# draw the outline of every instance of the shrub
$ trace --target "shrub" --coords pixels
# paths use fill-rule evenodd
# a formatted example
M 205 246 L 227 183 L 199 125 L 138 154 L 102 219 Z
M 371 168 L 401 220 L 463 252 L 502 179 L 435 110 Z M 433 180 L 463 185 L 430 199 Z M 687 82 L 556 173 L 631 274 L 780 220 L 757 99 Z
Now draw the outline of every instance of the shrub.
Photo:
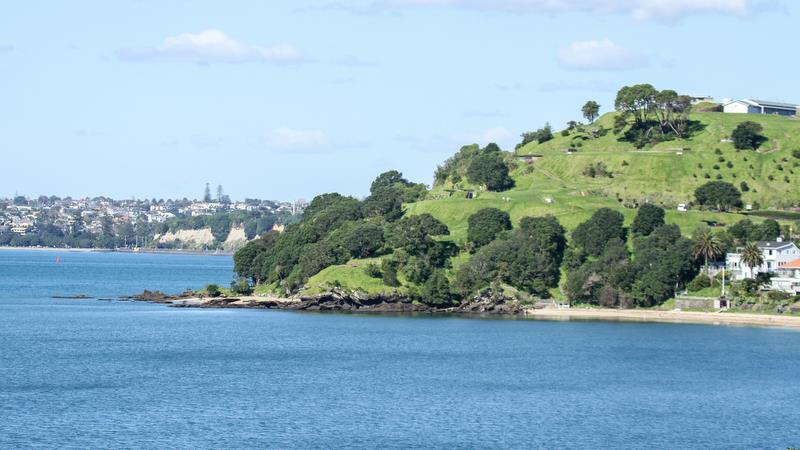
M 690 292 L 697 292 L 709 287 L 712 285 L 711 281 L 706 274 L 703 273 L 696 276 L 687 286 L 687 290 Z
M 239 279 L 231 282 L 231 292 L 236 295 L 250 295 L 253 290 L 248 281 L 243 278 Z
M 730 161 L 729 160 L 726 164 L 726 167 L 731 168 L 735 167 L 734 166 L 734 164 Z
M 792 152 L 792 156 L 795 158 L 800 159 L 800 149 L 794 149 Z
M 368 263 L 364 268 L 364 273 L 368 276 L 372 278 L 382 278 L 383 274 L 380 267 L 375 263 Z
M 215 284 L 208 284 L 205 288 L 206 295 L 213 298 L 221 296 L 222 294 L 221 290 L 219 286 Z

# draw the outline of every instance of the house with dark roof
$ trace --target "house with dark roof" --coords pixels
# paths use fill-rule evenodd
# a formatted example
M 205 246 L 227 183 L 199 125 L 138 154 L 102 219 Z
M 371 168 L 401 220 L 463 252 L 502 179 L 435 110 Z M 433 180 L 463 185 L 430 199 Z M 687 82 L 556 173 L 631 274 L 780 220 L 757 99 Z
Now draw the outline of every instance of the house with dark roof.
M 727 102 L 723 106 L 723 112 L 729 113 L 763 114 L 789 116 L 796 116 L 800 105 L 788 103 L 749 99 L 744 99 Z
M 774 241 L 761 241 L 756 244 L 762 254 L 763 263 L 759 266 L 751 268 L 745 265 L 741 260 L 741 253 L 737 251 L 736 253 L 728 253 L 726 256 L 726 269 L 730 272 L 732 280 L 740 280 L 748 278 L 754 278 L 760 273 L 767 273 L 774 272 L 791 261 L 800 259 L 800 248 L 791 241 L 785 242 L 781 237 Z

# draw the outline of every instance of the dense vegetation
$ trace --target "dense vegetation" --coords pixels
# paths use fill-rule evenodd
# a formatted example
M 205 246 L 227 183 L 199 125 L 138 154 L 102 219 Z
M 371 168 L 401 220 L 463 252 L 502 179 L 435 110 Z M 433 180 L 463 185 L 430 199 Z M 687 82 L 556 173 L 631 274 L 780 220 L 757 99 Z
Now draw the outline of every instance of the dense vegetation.
M 405 181 L 398 173 L 380 176 L 394 189 L 376 193 L 377 179 L 365 200 L 342 197 L 322 208 L 311 208 L 302 222 L 287 228 L 285 234 L 269 233 L 236 255 L 237 272 L 268 291 L 315 293 L 335 287 L 372 293 L 398 292 L 429 304 L 446 305 L 473 297 L 510 296 L 525 301 L 550 298 L 615 307 L 661 305 L 679 291 L 711 283 L 702 267 L 724 258 L 725 252 L 780 235 L 793 236 L 790 221 L 800 218 L 780 209 L 800 204 L 796 181 L 800 158 L 800 126 L 785 118 L 761 116 L 740 117 L 721 113 L 692 113 L 688 97 L 638 84 L 619 91 L 615 112 L 600 117 L 600 104 L 589 100 L 580 111 L 587 123 L 569 122 L 564 130 L 554 133 L 549 125 L 524 135 L 516 153 L 505 153 L 495 144 L 464 146 L 437 169 L 432 190 Z M 746 118 L 763 125 L 759 133 L 763 138 L 757 151 L 743 151 L 734 145 L 734 131 Z M 342 220 L 325 227 L 320 235 L 309 231 L 330 206 Z M 357 232 L 363 246 L 353 245 L 352 227 L 368 227 Z M 745 218 L 745 205 L 755 210 Z M 677 210 L 678 203 L 685 204 L 688 211 Z M 298 235 L 312 236 L 304 242 Z

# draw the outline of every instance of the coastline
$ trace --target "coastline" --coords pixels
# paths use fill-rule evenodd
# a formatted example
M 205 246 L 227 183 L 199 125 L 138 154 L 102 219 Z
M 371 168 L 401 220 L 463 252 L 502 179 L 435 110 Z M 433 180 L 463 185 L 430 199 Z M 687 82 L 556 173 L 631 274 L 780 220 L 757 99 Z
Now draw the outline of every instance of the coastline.
M 631 309 L 590 309 L 571 308 L 567 309 L 526 309 L 525 316 L 538 319 L 551 320 L 590 320 L 640 322 L 671 323 L 699 324 L 712 325 L 729 325 L 788 328 L 800 329 L 800 316 L 725 312 L 699 312 L 675 310 L 664 311 Z
M 70 248 L 48 247 L 28 247 L 0 246 L 0 251 L 7 250 L 42 251 L 80 253 L 129 253 L 156 254 L 197 255 L 220 256 L 232 256 L 234 252 L 207 250 L 191 250 L 169 249 L 144 249 L 140 248 L 137 252 L 131 249 L 113 249 L 91 248 Z
M 725 312 L 701 312 L 674 310 L 615 309 L 553 308 L 538 309 L 511 303 L 496 303 L 481 301 L 465 303 L 457 307 L 439 308 L 422 305 L 400 297 L 356 298 L 329 293 L 312 297 L 292 298 L 252 296 L 207 298 L 203 297 L 175 297 L 153 298 L 132 297 L 133 300 L 160 303 L 175 307 L 202 308 L 244 308 L 355 313 L 392 314 L 436 314 L 479 317 L 484 316 L 555 321 L 594 321 L 691 324 L 729 326 L 747 326 L 800 329 L 800 316 Z

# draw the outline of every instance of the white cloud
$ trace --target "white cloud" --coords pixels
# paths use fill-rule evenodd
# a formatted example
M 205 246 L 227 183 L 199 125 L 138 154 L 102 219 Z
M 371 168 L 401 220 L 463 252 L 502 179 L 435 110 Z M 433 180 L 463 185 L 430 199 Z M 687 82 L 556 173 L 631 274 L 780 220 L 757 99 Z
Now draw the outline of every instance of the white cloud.
M 492 9 L 516 12 L 541 12 L 548 13 L 571 12 L 580 12 L 603 15 L 608 14 L 626 14 L 636 20 L 674 21 L 690 15 L 703 14 L 719 14 L 741 16 L 746 16 L 759 9 L 770 9 L 775 1 L 741 0 L 384 0 L 383 4 L 387 6 L 400 7 L 450 6 L 468 8 Z
M 118 51 L 118 55 L 125 59 L 151 61 L 180 61 L 204 63 L 234 63 L 257 62 L 289 63 L 302 61 L 303 55 L 294 47 L 287 44 L 279 44 L 271 46 L 258 46 L 245 43 L 227 36 L 224 32 L 216 29 L 208 29 L 196 34 L 190 33 L 182 33 L 176 36 L 170 36 L 164 39 L 161 44 L 153 47 L 133 48 L 122 49 Z
M 608 39 L 575 42 L 558 50 L 557 56 L 559 64 L 565 68 L 575 70 L 629 70 L 643 67 L 648 64 L 647 57 L 624 48 Z
M 277 128 L 270 131 L 267 136 L 266 141 L 267 145 L 272 148 L 285 150 L 292 149 L 313 149 L 321 147 L 327 144 L 327 139 L 324 132 L 317 130 L 299 130 L 287 128 Z

